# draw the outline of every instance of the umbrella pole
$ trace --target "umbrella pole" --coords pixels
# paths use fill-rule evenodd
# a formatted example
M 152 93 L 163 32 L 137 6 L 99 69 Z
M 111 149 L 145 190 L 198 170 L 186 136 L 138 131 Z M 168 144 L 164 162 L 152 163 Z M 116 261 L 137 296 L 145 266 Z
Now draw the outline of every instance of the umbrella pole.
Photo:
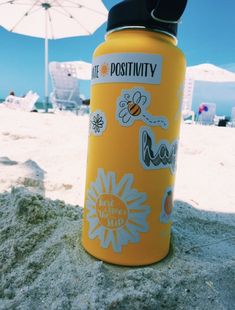
M 47 10 L 45 10 L 45 111 L 47 114 L 48 110 L 48 105 L 49 101 L 48 94 L 48 41 L 47 24 Z

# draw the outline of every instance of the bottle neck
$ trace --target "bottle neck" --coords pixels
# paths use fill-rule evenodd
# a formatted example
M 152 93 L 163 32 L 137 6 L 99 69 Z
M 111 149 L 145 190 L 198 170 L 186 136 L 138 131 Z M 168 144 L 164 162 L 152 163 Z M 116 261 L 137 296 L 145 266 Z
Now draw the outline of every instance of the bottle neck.
M 160 30 L 154 30 L 143 27 L 137 26 L 128 26 L 126 27 L 122 27 L 114 29 L 106 33 L 105 39 L 107 40 L 111 38 L 123 38 L 127 36 L 131 36 L 135 35 L 139 36 L 143 35 L 147 32 L 148 32 L 148 36 L 153 38 L 156 39 L 160 39 L 172 44 L 176 46 L 178 41 L 177 42 L 177 38 L 170 34 L 166 32 L 164 32 Z

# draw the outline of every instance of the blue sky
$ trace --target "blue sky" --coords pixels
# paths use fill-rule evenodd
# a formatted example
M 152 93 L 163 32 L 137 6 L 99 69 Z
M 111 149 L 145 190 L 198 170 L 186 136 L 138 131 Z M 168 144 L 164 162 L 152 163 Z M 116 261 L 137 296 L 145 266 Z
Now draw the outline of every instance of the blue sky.
M 189 66 L 207 62 L 228 68 L 235 68 L 235 36 L 234 32 L 235 26 L 235 0 L 188 0 L 188 5 L 182 19 L 178 33 L 179 46 L 185 54 Z M 0 27 L 0 98 L 5 98 L 11 89 L 15 90 L 16 95 L 22 95 L 31 89 L 39 93 L 41 102 L 43 100 L 44 92 L 44 40 L 11 33 Z M 82 60 L 91 62 L 93 52 L 97 45 L 103 41 L 106 29 L 106 23 L 91 36 L 78 37 L 66 39 L 54 40 L 49 40 L 49 61 L 69 61 Z M 81 92 L 87 97 L 89 97 L 89 82 L 82 82 L 81 87 Z M 108 10 L 120 0 L 103 0 Z M 49 85 L 49 90 L 51 89 L 51 85 Z

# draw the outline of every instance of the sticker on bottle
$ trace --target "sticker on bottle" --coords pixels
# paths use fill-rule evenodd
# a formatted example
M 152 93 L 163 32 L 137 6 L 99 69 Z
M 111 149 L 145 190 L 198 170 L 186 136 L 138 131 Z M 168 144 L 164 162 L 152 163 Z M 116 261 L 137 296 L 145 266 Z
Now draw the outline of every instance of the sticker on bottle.
M 140 120 L 144 122 L 150 126 L 158 126 L 164 129 L 168 128 L 168 122 L 166 118 L 162 116 L 156 116 L 149 114 L 146 110 L 149 105 L 151 101 L 151 97 L 149 92 L 145 91 L 144 88 L 138 87 L 135 88 L 122 90 L 121 95 L 117 98 L 116 118 L 121 125 L 127 127 L 131 126 L 136 120 Z
M 89 231 L 88 235 L 90 239 L 99 238 L 102 248 L 107 248 L 111 246 L 114 252 L 121 252 L 123 246 L 129 243 L 136 243 L 140 242 L 140 233 L 146 233 L 149 229 L 147 222 L 147 218 L 150 212 L 150 207 L 144 204 L 147 199 L 146 193 L 143 193 L 132 187 L 134 179 L 133 174 L 125 174 L 120 181 L 116 181 L 116 174 L 112 172 L 105 173 L 103 169 L 98 169 L 98 175 L 96 181 L 91 183 L 90 187 L 87 194 L 86 206 L 88 211 L 87 219 L 89 224 Z
M 172 174 L 174 174 L 176 170 L 176 160 L 178 145 L 178 140 L 174 140 L 171 144 L 166 140 L 161 140 L 155 143 L 155 139 L 154 135 L 152 131 L 149 127 L 140 127 L 139 138 L 140 142 L 139 145 L 139 158 L 142 165 L 144 169 L 153 170 L 160 169 L 169 168 Z
M 114 53 L 95 57 L 93 61 L 92 68 L 92 74 L 91 85 L 103 83 L 133 83 L 156 84 L 160 84 L 162 75 L 162 56 L 154 54 L 132 53 Z
M 96 112 L 92 112 L 90 113 L 89 122 L 89 134 L 92 134 L 96 136 L 101 136 L 105 130 L 107 125 L 105 113 L 99 110 L 94 111 Z
M 166 224 L 170 222 L 171 220 L 172 211 L 173 207 L 173 190 L 171 186 L 170 186 L 168 187 L 167 187 L 164 193 L 164 195 L 162 199 L 162 205 L 160 217 L 160 222 Z

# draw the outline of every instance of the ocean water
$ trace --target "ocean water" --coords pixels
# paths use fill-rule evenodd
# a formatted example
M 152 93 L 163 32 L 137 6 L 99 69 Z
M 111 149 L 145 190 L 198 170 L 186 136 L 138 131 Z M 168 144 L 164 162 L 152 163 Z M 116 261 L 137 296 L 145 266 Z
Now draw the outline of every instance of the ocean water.
M 226 82 L 222 83 L 199 81 L 195 81 L 192 103 L 192 110 L 197 114 L 201 103 L 216 103 L 216 115 L 230 117 L 231 115 L 232 108 L 235 107 L 235 82 Z M 44 102 L 37 102 L 35 106 L 39 110 L 44 110 Z M 49 104 L 48 109 L 52 108 L 52 104 Z M 5 99 L 0 99 L 1 104 Z
M 45 107 L 44 108 L 44 103 L 42 102 L 36 102 L 35 107 L 37 108 L 35 109 L 41 110 L 39 109 L 44 109 Z M 52 104 L 48 103 L 48 108 L 51 109 L 52 108 Z
M 39 110 L 44 109 L 44 103 L 42 102 L 36 102 L 35 107 L 35 108 Z M 50 109 L 52 108 L 52 104 L 49 103 L 48 106 L 49 110 Z M 5 99 L 0 99 L 0 105 L 3 101 L 4 102 Z

